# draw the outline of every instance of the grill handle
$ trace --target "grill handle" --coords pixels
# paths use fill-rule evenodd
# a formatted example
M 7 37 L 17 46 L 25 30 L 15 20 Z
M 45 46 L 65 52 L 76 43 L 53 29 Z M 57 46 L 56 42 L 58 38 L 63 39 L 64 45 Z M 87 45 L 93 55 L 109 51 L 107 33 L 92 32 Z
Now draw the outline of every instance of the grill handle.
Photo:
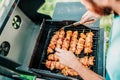
M 78 79 L 70 77 L 66 76 L 68 77 L 61 75 L 57 75 L 59 74 L 52 73 L 49 71 L 37 69 L 29 69 L 35 73 L 39 74 L 46 77 L 53 78 L 61 80 L 78 80 Z

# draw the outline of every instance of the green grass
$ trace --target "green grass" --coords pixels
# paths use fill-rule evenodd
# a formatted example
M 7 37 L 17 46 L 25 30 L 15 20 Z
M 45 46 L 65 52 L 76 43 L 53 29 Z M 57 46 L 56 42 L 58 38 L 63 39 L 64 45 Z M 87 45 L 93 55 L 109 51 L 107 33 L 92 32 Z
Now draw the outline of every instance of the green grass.
M 104 28 L 104 29 L 107 34 L 106 34 L 108 38 L 110 35 L 109 33 L 112 25 L 113 18 L 113 14 L 108 16 L 102 17 L 101 16 L 100 23 L 100 27 Z
M 81 2 L 78 0 L 46 0 L 46 1 L 38 11 L 40 13 L 46 14 L 52 17 L 56 3 L 59 2 L 69 2 L 67 1 L 72 2 Z
M 109 38 L 110 36 L 110 32 L 112 24 L 113 18 L 113 14 L 111 14 L 111 15 L 103 17 L 101 17 L 100 22 L 100 26 L 102 29 L 103 27 L 106 34 L 106 38 Z M 106 53 L 107 53 L 109 45 L 108 44 L 107 42 L 106 44 Z

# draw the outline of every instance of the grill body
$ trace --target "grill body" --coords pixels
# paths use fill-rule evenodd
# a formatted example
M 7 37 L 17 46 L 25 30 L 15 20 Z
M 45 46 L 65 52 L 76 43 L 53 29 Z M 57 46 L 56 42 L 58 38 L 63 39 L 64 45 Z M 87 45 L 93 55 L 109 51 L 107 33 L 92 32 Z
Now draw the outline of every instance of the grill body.
M 56 79 L 78 79 L 82 80 L 81 79 L 79 76 L 75 77 L 73 77 L 63 76 L 61 73 L 60 75 L 58 70 L 56 70 L 50 71 L 50 70 L 46 68 L 45 64 L 43 64 L 47 59 L 47 48 L 51 39 L 51 38 L 54 34 L 57 31 L 62 27 L 66 25 L 71 24 L 76 21 L 52 21 L 46 20 L 45 22 L 45 19 L 41 25 L 41 30 L 38 37 L 35 48 L 34 49 L 34 50 L 30 63 L 29 67 L 31 71 L 32 71 L 38 74 L 41 74 L 43 78 L 51 78 L 49 77 Z M 92 31 L 94 33 L 93 42 L 93 48 L 92 46 L 93 53 L 92 53 L 87 56 L 95 56 L 95 59 L 94 66 L 90 69 L 97 73 L 101 75 L 102 76 L 104 76 L 104 61 L 103 44 L 104 36 L 103 38 L 104 32 L 103 34 L 103 29 L 102 29 L 98 27 L 94 27 L 94 26 L 89 28 L 83 25 L 78 25 L 80 26 L 74 27 L 65 28 L 65 31 L 70 30 L 74 31 L 77 30 L 79 34 L 83 32 L 84 29 L 84 33 L 86 33 L 90 31 Z M 82 50 L 82 54 L 78 56 L 81 57 L 85 56 L 84 52 Z

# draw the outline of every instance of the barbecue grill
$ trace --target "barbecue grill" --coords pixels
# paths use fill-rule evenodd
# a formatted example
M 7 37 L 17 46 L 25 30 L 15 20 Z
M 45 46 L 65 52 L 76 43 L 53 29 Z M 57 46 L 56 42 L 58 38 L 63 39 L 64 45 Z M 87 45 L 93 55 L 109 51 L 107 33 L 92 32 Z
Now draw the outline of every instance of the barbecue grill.
M 60 74 L 58 70 L 56 70 L 50 71 L 50 70 L 46 68 L 45 64 L 43 64 L 47 59 L 47 48 L 49 44 L 51 38 L 54 34 L 57 31 L 62 27 L 66 25 L 68 25 L 73 23 L 76 21 L 54 21 L 47 20 L 43 21 L 43 22 L 41 26 L 41 30 L 37 40 L 31 60 L 30 65 L 29 64 L 30 70 L 31 70 L 36 73 L 43 75 L 43 77 L 47 77 L 46 76 L 59 79 L 82 79 L 79 77 L 72 77 L 64 76 L 61 74 Z M 97 73 L 101 75 L 103 75 L 103 65 L 100 64 L 103 64 L 103 55 L 104 54 L 100 53 L 100 38 L 102 37 L 101 32 L 103 30 L 97 27 L 93 27 L 95 26 L 89 28 L 89 27 L 82 25 L 78 25 L 80 26 L 74 27 L 65 28 L 65 31 L 70 30 L 74 31 L 76 30 L 80 33 L 82 33 L 84 29 L 84 33 L 86 33 L 90 31 L 94 33 L 93 42 L 93 49 L 92 47 L 93 53 L 89 54 L 89 56 L 95 56 L 94 66 L 90 68 L 92 69 L 90 70 L 92 70 Z M 78 56 L 81 57 L 85 56 L 83 51 L 82 54 Z
M 82 15 L 85 11 L 85 8 L 79 2 L 65 3 L 58 3 L 56 6 L 56 7 L 52 20 L 46 19 L 47 20 L 44 19 L 42 23 L 40 23 L 38 22 L 41 22 L 41 18 L 38 14 L 38 12 L 35 16 L 34 10 L 30 7 L 26 7 L 26 4 L 28 4 L 28 0 L 20 0 L 19 7 L 18 9 L 17 4 L 19 0 L 9 0 L 14 2 L 11 5 L 10 10 L 7 11 L 9 12 L 5 14 L 5 20 L 4 20 L 1 18 L 4 22 L 1 28 L 1 25 L 0 28 L 0 55 L 0 73 L 3 71 L 1 66 L 5 67 L 4 69 L 8 68 L 9 69 L 14 72 L 14 71 L 19 73 L 19 72 L 24 74 L 35 75 L 35 76 L 43 79 L 54 80 L 63 80 L 67 79 L 67 80 L 71 79 L 73 80 L 78 79 L 82 79 L 78 76 L 74 77 L 66 76 L 63 75 L 57 70 L 50 71 L 50 70 L 46 68 L 45 64 L 44 64 L 47 58 L 47 48 L 51 39 L 51 38 L 54 34 L 57 31 L 62 27 L 73 23 L 79 20 Z M 104 41 L 104 30 L 100 28 L 98 24 L 97 25 L 91 24 L 92 27 L 88 27 L 84 25 L 80 25 L 76 27 L 65 28 L 65 31 L 70 30 L 75 31 L 76 29 L 79 33 L 80 34 L 84 29 L 84 33 L 91 31 L 95 34 L 93 38 L 93 49 L 92 47 L 93 53 L 88 55 L 89 56 L 95 56 L 94 67 L 93 65 L 90 69 L 104 77 L 104 71 L 105 67 L 104 62 L 104 54 L 103 49 L 104 49 L 103 45 Z M 78 56 L 81 57 L 85 56 L 83 51 L 82 54 Z M 7 77 L 13 78 L 13 75 L 9 74 L 11 75 Z M 45 0 L 39 0 L 43 2 Z M 64 10 L 63 12 L 63 9 L 67 9 L 69 10 Z M 33 13 L 31 15 L 27 13 Z M 6 76 L 6 73 L 3 74 Z M 31 5 L 33 5 L 32 2 L 31 3 Z M 33 12 L 28 12 L 30 11 L 33 11 Z M 8 0 L 4 0 L 7 1 L 9 1 Z M 21 4 L 24 3 L 24 4 L 25 5 Z M 24 1 L 25 1 L 25 3 L 23 2 Z M 30 6 L 30 4 L 28 5 L 29 6 Z M 36 8 L 38 7 L 37 5 Z M 30 10 L 27 9 L 29 8 Z M 70 11 L 73 10 L 75 11 Z M 13 13 L 11 12 L 14 11 Z M 30 0 L 32 1 L 34 0 Z M 69 14 L 70 12 L 70 16 Z M 40 17 L 40 21 L 39 20 Z

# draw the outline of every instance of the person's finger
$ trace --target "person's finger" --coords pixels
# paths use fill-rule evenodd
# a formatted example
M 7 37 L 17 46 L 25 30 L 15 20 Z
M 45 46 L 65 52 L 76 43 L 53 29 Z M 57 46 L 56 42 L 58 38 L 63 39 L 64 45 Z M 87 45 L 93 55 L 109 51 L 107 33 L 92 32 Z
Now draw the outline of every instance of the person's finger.
M 59 54 L 61 53 L 55 52 L 55 54 L 58 58 L 61 64 L 62 63 L 63 63 L 64 58 L 63 57 L 64 55 Z
M 88 21 L 90 20 L 90 19 L 89 15 L 87 15 L 79 21 L 81 22 L 79 23 L 83 24 Z
M 80 24 L 85 24 L 83 23 L 87 20 L 80 20 Z
M 65 57 L 65 54 L 57 52 L 55 52 L 55 54 L 59 59 L 63 57 L 64 55 Z
M 95 22 L 97 20 L 94 20 L 86 22 L 83 24 L 87 25 Z
M 59 52 L 55 52 L 55 55 L 59 57 L 60 55 L 60 53 Z
M 59 48 L 55 48 L 55 52 L 56 51 L 60 53 L 61 51 L 61 53 L 65 51 L 64 50 Z
M 90 14 L 88 14 L 89 12 L 88 11 L 80 18 L 83 19 L 87 16 Z

